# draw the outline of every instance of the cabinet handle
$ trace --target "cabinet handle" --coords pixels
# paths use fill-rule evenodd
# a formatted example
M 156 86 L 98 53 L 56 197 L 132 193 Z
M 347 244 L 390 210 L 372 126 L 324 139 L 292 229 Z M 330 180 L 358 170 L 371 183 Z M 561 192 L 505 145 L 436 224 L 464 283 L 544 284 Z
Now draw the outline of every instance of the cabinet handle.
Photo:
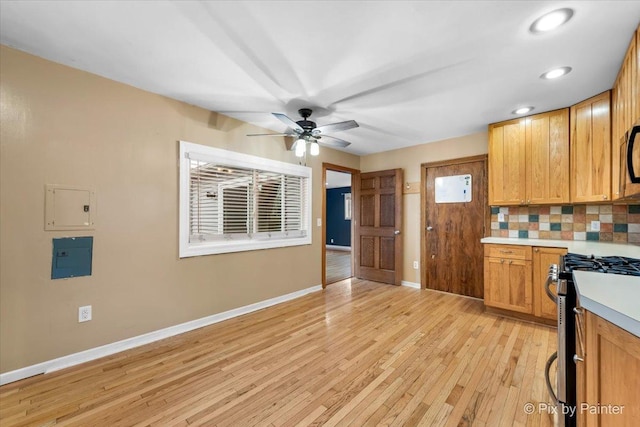
M 578 307 L 574 307 L 573 311 L 575 314 L 575 327 L 578 341 L 580 350 L 584 357 L 585 354 L 585 347 L 584 349 L 585 336 L 583 328 L 584 311 Z M 584 360 L 576 355 L 574 357 L 574 362 L 576 362 L 576 357 L 580 361 Z
M 503 263 L 504 263 L 504 259 L 500 259 L 500 262 Z
M 576 354 L 574 354 L 573 359 L 574 363 L 578 364 L 576 363 L 580 362 L 584 362 L 584 359 L 580 357 Z
M 500 250 L 500 253 L 508 254 L 512 254 L 514 252 L 510 250 Z
M 534 251 L 534 252 L 538 253 L 539 252 L 539 248 L 535 248 Z
M 605 195 L 603 195 L 603 199 L 606 200 L 607 198 L 607 196 Z
M 525 204 L 525 200 L 523 200 L 525 199 L 521 200 L 521 204 L 524 205 Z
M 527 202 L 529 205 L 531 203 L 530 199 L 528 199 Z

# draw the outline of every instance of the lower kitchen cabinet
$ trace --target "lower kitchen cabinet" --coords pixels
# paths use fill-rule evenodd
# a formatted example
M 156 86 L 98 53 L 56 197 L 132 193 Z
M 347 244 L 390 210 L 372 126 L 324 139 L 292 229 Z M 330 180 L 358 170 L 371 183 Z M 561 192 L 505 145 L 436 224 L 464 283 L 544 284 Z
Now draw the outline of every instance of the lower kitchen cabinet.
M 486 306 L 528 314 L 533 314 L 533 307 L 531 263 L 531 247 L 525 246 L 497 245 L 486 244 L 485 248 L 484 269 L 484 302 Z
M 567 250 L 563 248 L 541 247 L 534 247 L 519 245 L 485 244 L 484 273 L 484 300 L 485 306 L 527 315 L 526 320 L 537 320 L 547 324 L 554 324 L 557 319 L 557 306 L 548 296 L 544 290 L 550 264 L 558 264 L 561 256 L 566 254 Z M 551 289 L 555 294 L 555 284 Z
M 590 427 L 637 427 L 640 423 L 640 338 L 588 311 L 584 311 L 583 334 L 585 338 L 582 350 L 578 344 L 577 348 L 583 361 L 577 361 L 577 397 L 578 405 L 577 409 L 578 425 Z

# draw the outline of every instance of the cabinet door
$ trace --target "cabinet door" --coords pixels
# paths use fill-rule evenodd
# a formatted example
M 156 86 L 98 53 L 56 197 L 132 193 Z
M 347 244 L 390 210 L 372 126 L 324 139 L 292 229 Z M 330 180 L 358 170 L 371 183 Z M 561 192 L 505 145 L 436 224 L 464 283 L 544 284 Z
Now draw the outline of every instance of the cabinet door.
M 526 167 L 526 124 L 524 119 L 518 119 L 489 126 L 489 159 L 488 163 L 489 173 L 489 204 L 494 206 L 515 205 L 526 204 L 526 183 L 525 179 Z
M 640 118 L 640 83 L 638 73 L 639 64 L 637 36 L 640 32 L 636 32 L 628 48 L 612 92 L 612 186 L 612 196 L 614 200 L 625 197 L 640 194 L 640 184 L 631 184 L 627 178 L 625 171 L 626 167 L 626 147 L 623 142 L 625 134 Z M 637 163 L 635 170 L 640 169 L 640 147 L 633 158 Z
M 575 333 L 576 337 L 575 340 L 576 356 L 579 357 L 575 359 L 576 369 L 576 396 L 577 408 L 581 408 L 581 405 L 587 402 L 586 387 L 586 367 L 587 359 L 586 336 L 586 331 L 585 310 L 578 306 L 575 315 L 575 320 L 576 324 Z M 586 427 L 586 419 L 583 411 L 577 410 L 576 415 L 577 427 Z
M 605 201 L 611 199 L 611 141 L 610 92 L 608 91 L 570 107 L 571 109 L 571 201 L 576 203 L 585 202 Z
M 533 286 L 534 308 L 534 316 L 553 320 L 557 320 L 557 305 L 547 295 L 544 288 L 550 264 L 558 264 L 561 256 L 566 254 L 567 250 L 563 248 L 536 247 L 533 251 Z M 555 283 L 552 288 L 555 294 Z
M 500 258 L 485 258 L 485 305 L 494 307 L 523 313 L 532 314 L 531 262 L 523 260 Z
M 569 109 L 565 109 L 532 116 L 527 119 L 526 137 L 527 141 L 527 165 L 526 182 L 527 204 L 535 204 L 568 203 L 570 199 L 569 188 Z
M 621 140 L 626 132 L 624 120 L 624 103 L 625 99 L 624 90 L 624 74 L 626 70 L 623 62 L 623 68 L 621 69 L 615 84 L 612 90 L 612 157 L 612 199 L 616 200 L 623 197 L 623 180 L 621 165 Z
M 588 405 L 599 405 L 603 408 L 609 405 L 620 407 L 624 406 L 620 413 L 614 413 L 610 410 L 597 413 L 582 412 L 587 420 L 587 426 L 616 427 L 636 427 L 640 418 L 640 387 L 638 383 L 640 376 L 640 338 L 635 336 L 592 313 L 586 311 L 586 371 L 585 386 Z
M 634 82 L 634 87 L 631 95 L 634 99 L 635 109 L 634 116 L 632 122 L 640 120 L 640 24 L 636 31 L 635 50 L 634 48 L 635 56 L 635 67 L 634 67 L 631 80 Z

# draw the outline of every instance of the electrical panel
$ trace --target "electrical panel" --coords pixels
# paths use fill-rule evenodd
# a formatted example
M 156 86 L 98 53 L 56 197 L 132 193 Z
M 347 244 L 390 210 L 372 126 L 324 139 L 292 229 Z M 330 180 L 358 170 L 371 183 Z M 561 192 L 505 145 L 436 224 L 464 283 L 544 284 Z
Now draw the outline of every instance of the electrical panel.
M 72 237 L 68 238 L 57 238 L 53 239 L 53 249 L 52 262 L 51 279 L 57 279 L 84 276 L 90 276 L 92 273 L 92 261 L 93 237 Z
M 76 230 L 91 229 L 95 228 L 96 205 L 95 200 L 95 192 L 91 189 L 54 185 L 49 185 L 46 185 L 45 212 L 45 230 L 51 231 L 56 230 Z

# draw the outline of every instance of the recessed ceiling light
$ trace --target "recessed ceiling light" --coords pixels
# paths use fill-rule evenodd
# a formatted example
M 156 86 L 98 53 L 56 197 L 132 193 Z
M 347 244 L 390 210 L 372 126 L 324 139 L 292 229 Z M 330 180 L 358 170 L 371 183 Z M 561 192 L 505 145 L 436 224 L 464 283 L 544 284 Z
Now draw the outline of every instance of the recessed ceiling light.
M 571 72 L 572 68 L 570 67 L 559 67 L 561 68 L 556 68 L 548 71 L 544 73 L 540 76 L 540 78 L 545 79 L 555 79 L 565 75 Z
M 546 14 L 534 21 L 530 27 L 530 31 L 533 33 L 540 33 L 547 32 L 556 28 L 567 22 L 571 18 L 573 14 L 573 10 L 569 8 L 561 8 L 553 11 Z
M 513 111 L 512 110 L 512 114 L 520 115 L 525 114 L 533 110 L 535 108 L 533 107 L 522 107 Z

